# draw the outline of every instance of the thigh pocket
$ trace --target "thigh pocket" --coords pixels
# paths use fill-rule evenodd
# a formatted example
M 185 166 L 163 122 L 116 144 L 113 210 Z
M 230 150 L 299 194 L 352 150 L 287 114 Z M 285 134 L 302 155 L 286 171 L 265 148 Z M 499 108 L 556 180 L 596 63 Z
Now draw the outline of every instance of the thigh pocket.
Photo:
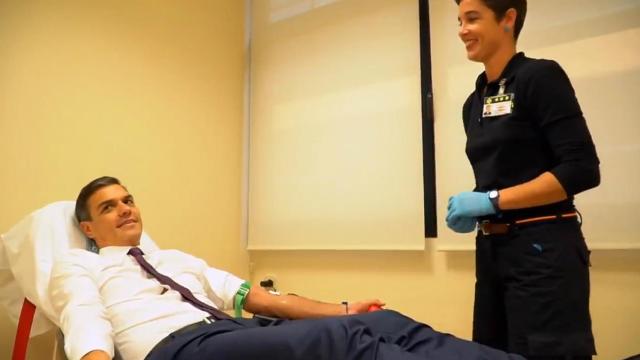
M 576 332 L 572 333 L 539 333 L 528 335 L 528 356 L 589 356 L 596 355 L 593 336 L 589 333 Z

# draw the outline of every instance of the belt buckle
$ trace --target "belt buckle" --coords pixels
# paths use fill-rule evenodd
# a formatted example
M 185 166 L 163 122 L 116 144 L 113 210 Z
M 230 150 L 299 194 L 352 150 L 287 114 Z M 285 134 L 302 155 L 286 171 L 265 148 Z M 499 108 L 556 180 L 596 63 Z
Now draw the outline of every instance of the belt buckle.
M 480 222 L 479 223 L 479 229 L 482 233 L 482 234 L 486 236 L 492 234 L 487 230 L 487 226 L 486 225 L 490 224 L 490 221 L 485 219 Z

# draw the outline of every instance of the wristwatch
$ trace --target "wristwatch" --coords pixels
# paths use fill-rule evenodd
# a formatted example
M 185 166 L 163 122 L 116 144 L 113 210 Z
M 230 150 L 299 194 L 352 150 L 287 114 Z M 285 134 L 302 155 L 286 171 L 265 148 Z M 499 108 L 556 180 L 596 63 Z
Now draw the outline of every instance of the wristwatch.
M 488 197 L 496 212 L 497 213 L 501 212 L 500 211 L 499 204 L 499 191 L 496 189 L 495 189 L 488 192 Z

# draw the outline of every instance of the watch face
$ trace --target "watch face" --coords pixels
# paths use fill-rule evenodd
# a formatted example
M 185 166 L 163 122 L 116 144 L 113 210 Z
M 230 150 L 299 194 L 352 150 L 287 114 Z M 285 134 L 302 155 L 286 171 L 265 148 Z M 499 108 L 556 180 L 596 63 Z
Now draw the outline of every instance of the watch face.
M 489 192 L 489 197 L 492 198 L 497 198 L 499 193 L 498 192 L 497 190 L 493 190 Z

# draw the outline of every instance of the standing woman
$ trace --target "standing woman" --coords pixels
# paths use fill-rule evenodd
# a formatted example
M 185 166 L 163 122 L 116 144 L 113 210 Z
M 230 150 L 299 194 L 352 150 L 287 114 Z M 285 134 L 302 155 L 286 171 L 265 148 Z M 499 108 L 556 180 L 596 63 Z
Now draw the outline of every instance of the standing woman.
M 447 225 L 456 232 L 470 232 L 478 228 L 476 243 L 476 280 L 473 331 L 474 341 L 526 356 L 530 359 L 590 359 L 595 352 L 589 309 L 589 254 L 581 230 L 581 222 L 573 202 L 574 195 L 600 184 L 599 163 L 593 142 L 569 79 L 561 67 L 555 61 L 529 58 L 522 53 L 516 53 L 516 42 L 525 18 L 527 0 L 456 0 L 459 6 L 459 36 L 463 42 L 470 60 L 483 63 L 485 70 L 476 80 L 475 89 L 463 106 L 464 128 L 467 136 L 466 151 L 474 171 L 476 186 L 473 192 L 462 192 L 449 198 Z

